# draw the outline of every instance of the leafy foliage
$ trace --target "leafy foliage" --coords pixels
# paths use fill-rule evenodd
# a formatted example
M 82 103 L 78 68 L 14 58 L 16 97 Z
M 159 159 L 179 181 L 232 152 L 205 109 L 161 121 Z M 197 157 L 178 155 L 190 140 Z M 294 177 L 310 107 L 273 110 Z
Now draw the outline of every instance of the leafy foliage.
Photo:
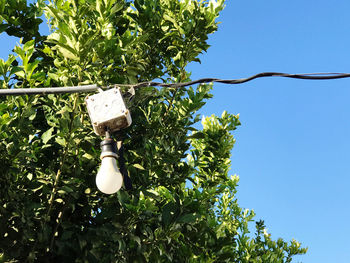
M 196 113 L 210 97 L 211 86 L 203 85 L 196 88 L 160 89 L 149 87 L 137 90 L 135 97 L 129 104 L 134 125 L 114 135 L 124 141 L 126 162 L 134 187 L 131 191 L 122 190 L 111 197 L 96 191 L 95 177 L 99 164 L 99 139 L 94 135 L 83 103 L 84 95 L 77 94 L 71 95 L 25 96 L 0 98 L 0 237 L 0 262 L 291 262 L 292 256 L 306 252 L 296 240 L 288 243 L 280 239 L 273 242 L 262 221 L 256 222 L 255 238 L 250 233 L 249 223 L 253 220 L 254 212 L 240 208 L 235 197 L 238 177 L 229 175 L 231 150 L 235 142 L 231 133 L 240 124 L 238 116 L 224 112 L 221 117 L 213 116 L 202 119 L 203 129 L 199 131 L 192 126 L 201 119 Z M 0 82 L 2 88 L 34 88 L 38 86 L 59 86 L 95 83 L 106 85 L 117 83 L 132 83 L 157 78 L 170 82 L 187 81 L 190 76 L 185 70 L 187 63 L 198 60 L 198 55 L 208 48 L 207 35 L 218 29 L 216 19 L 223 6 L 223 1 L 165 0 L 65 0 L 39 1 L 29 4 L 23 0 L 0 1 L 1 31 L 23 39 L 7 60 L 0 59 Z M 41 36 L 38 30 L 44 12 L 52 31 L 48 36 Z

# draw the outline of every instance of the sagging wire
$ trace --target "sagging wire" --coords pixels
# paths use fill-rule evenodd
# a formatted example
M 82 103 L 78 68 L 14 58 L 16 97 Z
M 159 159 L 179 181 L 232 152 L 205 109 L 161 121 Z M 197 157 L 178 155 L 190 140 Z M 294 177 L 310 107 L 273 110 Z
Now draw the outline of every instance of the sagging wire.
M 151 81 L 138 83 L 134 84 L 113 84 L 113 86 L 123 87 L 127 87 L 135 89 L 151 86 L 156 87 L 177 88 L 189 86 L 197 84 L 213 83 L 232 84 L 240 84 L 251 81 L 258 78 L 269 77 L 281 77 L 298 79 L 311 80 L 328 80 L 346 78 L 350 78 L 350 73 L 312 73 L 292 74 L 276 72 L 262 72 L 264 73 L 259 73 L 246 78 L 234 79 L 204 78 L 192 81 L 180 83 L 164 83 Z M 37 94 L 44 95 L 51 94 L 74 93 L 79 93 L 95 91 L 102 87 L 95 84 L 91 85 L 76 86 L 64 87 L 49 87 L 43 88 L 9 89 L 0 89 L 0 96 L 4 96 L 9 95 L 13 96 L 24 95 L 33 95 Z

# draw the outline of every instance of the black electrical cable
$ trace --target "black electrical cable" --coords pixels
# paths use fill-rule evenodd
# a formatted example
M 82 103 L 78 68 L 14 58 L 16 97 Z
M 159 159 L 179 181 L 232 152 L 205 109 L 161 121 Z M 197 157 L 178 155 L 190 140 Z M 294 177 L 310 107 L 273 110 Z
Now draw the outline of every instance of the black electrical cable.
M 3 95 L 32 95 L 39 94 L 43 95 L 52 94 L 73 93 L 78 93 L 96 91 L 99 87 L 99 86 L 95 84 L 91 85 L 77 86 L 64 87 L 60 87 L 40 88 L 29 88 L 23 89 L 19 88 L 15 89 L 0 89 L 0 96 Z
M 124 156 L 124 147 L 122 141 L 120 141 L 120 147 L 118 150 L 118 159 L 120 167 L 120 172 L 122 173 L 123 177 L 124 186 L 126 190 L 133 190 L 131 178 L 129 177 L 127 168 L 126 167 L 126 162 Z
M 156 87 L 162 87 L 175 88 L 184 87 L 197 84 L 211 83 L 213 82 L 225 84 L 241 84 L 258 78 L 269 77 L 282 77 L 298 79 L 311 80 L 326 80 L 346 78 L 350 78 L 350 73 L 313 73 L 293 74 L 274 72 L 263 72 L 246 78 L 236 79 L 226 79 L 208 78 L 204 78 L 192 81 L 180 83 L 163 83 L 150 81 L 133 84 L 115 84 L 112 86 L 127 87 L 134 88 L 134 89 L 151 86 Z M 96 85 L 85 85 L 83 86 L 61 87 L 41 88 L 19 89 L 0 89 L 0 95 L 30 95 L 39 94 L 43 95 L 50 94 L 73 93 L 89 92 L 97 90 L 100 87 Z

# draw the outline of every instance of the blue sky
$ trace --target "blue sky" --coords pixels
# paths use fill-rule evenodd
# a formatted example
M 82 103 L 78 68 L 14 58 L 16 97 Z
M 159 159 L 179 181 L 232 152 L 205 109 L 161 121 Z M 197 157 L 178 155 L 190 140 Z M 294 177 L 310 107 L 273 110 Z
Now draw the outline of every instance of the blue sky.
M 232 153 L 232 174 L 237 173 L 240 177 L 238 197 L 241 207 L 254 209 L 257 214 L 256 219 L 264 219 L 269 231 L 275 239 L 281 237 L 287 240 L 294 238 L 310 248 L 305 256 L 296 258 L 294 262 L 321 263 L 348 263 L 350 256 L 349 242 L 350 230 L 348 222 L 350 215 L 350 152 L 350 103 L 350 79 L 319 81 L 312 81 L 277 78 L 265 78 L 239 85 L 214 85 L 214 98 L 208 102 L 201 113 L 207 115 L 220 114 L 225 110 L 235 114 L 240 113 L 242 125 L 235 133 L 237 141 Z M 345 0 L 329 1 L 303 1 L 299 0 L 289 1 L 272 0 L 268 1 L 253 0 L 249 1 L 228 1 L 220 19 L 219 31 L 211 36 L 209 41 L 212 46 L 207 52 L 201 56 L 202 64 L 197 63 L 189 66 L 193 79 L 205 77 L 230 78 L 239 78 L 266 71 L 275 71 L 291 73 L 326 72 L 350 72 L 350 18 L 349 14 L 350 2 Z M 12 49 L 16 40 L 7 38 L 1 33 L 0 58 L 6 58 L 8 51 Z
M 232 171 L 240 176 L 238 199 L 241 207 L 254 209 L 257 214 L 256 219 L 264 219 L 268 229 L 273 238 L 281 237 L 287 240 L 294 238 L 310 248 L 305 256 L 295 258 L 294 262 L 323 263 L 348 263 L 350 256 L 349 242 L 350 190 L 350 122 L 350 79 L 319 81 L 269 78 L 256 80 L 239 86 L 214 84 L 214 99 L 208 102 L 202 112 L 204 115 L 221 114 L 224 109 L 234 114 L 239 113 L 242 125 L 235 133 L 237 141 L 232 153 Z M 345 0 L 331 1 L 282 1 L 278 0 L 262 1 L 257 0 L 245 1 L 228 1 L 219 19 L 221 23 L 217 33 L 211 35 L 209 42 L 212 46 L 201 58 L 203 64 L 194 64 L 189 67 L 193 80 L 204 77 L 239 78 L 266 71 L 276 71 L 290 73 L 325 72 L 350 72 L 350 2 Z

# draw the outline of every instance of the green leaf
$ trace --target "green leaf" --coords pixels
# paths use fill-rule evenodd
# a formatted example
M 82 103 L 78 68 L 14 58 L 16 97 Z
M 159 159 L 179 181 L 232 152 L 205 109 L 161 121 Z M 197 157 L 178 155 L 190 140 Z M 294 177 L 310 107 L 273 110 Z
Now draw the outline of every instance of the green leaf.
M 41 138 L 44 144 L 45 144 L 52 138 L 52 134 L 54 130 L 54 129 L 52 126 L 51 128 L 47 130 L 47 131 L 42 134 Z
M 4 12 L 5 8 L 6 0 L 0 0 L 0 14 L 2 14 Z
M 34 111 L 29 117 L 28 119 L 31 121 L 33 121 L 35 119 L 37 112 Z
M 174 61 L 177 61 L 181 59 L 183 52 L 182 51 L 178 51 L 177 55 L 174 57 Z
M 55 140 L 57 143 L 64 147 L 66 146 L 66 142 L 65 138 L 61 137 L 56 137 Z
M 71 59 L 77 61 L 79 60 L 79 58 L 76 51 L 72 48 L 68 46 L 58 43 L 59 46 L 58 49 L 62 55 L 66 58 Z
M 146 169 L 139 164 L 133 164 L 132 166 L 136 168 L 141 170 L 145 170 Z
M 165 226 L 169 226 L 172 221 L 173 217 L 174 217 L 175 213 L 177 207 L 175 203 L 171 202 L 169 202 L 163 207 L 162 212 L 162 221 Z
M 34 42 L 35 44 L 34 40 L 29 40 L 31 41 L 27 41 L 23 46 L 22 50 L 26 52 L 29 52 L 30 56 L 31 55 L 34 49 Z
M 37 68 L 40 61 L 38 60 L 37 60 L 32 63 L 28 63 L 26 67 L 25 66 L 25 70 L 28 76 L 28 79 L 30 79 L 35 69 Z
M 131 235 L 131 240 L 135 241 L 138 245 L 139 246 L 141 246 L 141 241 L 140 237 L 133 235 Z
M 182 216 L 177 220 L 177 221 L 181 223 L 191 223 L 195 222 L 195 221 L 198 217 L 197 215 L 193 214 L 186 214 Z
M 6 24 L 0 24 L 0 33 L 1 33 L 7 29 L 8 27 L 8 25 Z M 1 1 L 0 4 L 1 6 Z M 3 1 L 5 0 L 1 0 Z
M 21 67 L 14 66 L 16 67 L 12 67 L 10 72 L 10 76 L 11 75 L 18 73 L 16 72 L 23 71 L 23 68 Z M 24 74 L 23 75 L 24 77 Z
M 192 139 L 203 139 L 205 138 L 205 134 L 201 132 L 195 132 L 195 133 L 187 137 L 187 138 Z
M 55 198 L 55 202 L 60 203 L 64 203 L 64 200 L 60 198 L 56 199 Z
M 21 78 L 24 79 L 25 79 L 25 71 L 24 73 L 23 69 L 21 69 L 19 70 L 15 72 L 14 71 L 15 75 L 16 75 Z M 19 68 L 20 67 L 16 68 L 19 69 Z

